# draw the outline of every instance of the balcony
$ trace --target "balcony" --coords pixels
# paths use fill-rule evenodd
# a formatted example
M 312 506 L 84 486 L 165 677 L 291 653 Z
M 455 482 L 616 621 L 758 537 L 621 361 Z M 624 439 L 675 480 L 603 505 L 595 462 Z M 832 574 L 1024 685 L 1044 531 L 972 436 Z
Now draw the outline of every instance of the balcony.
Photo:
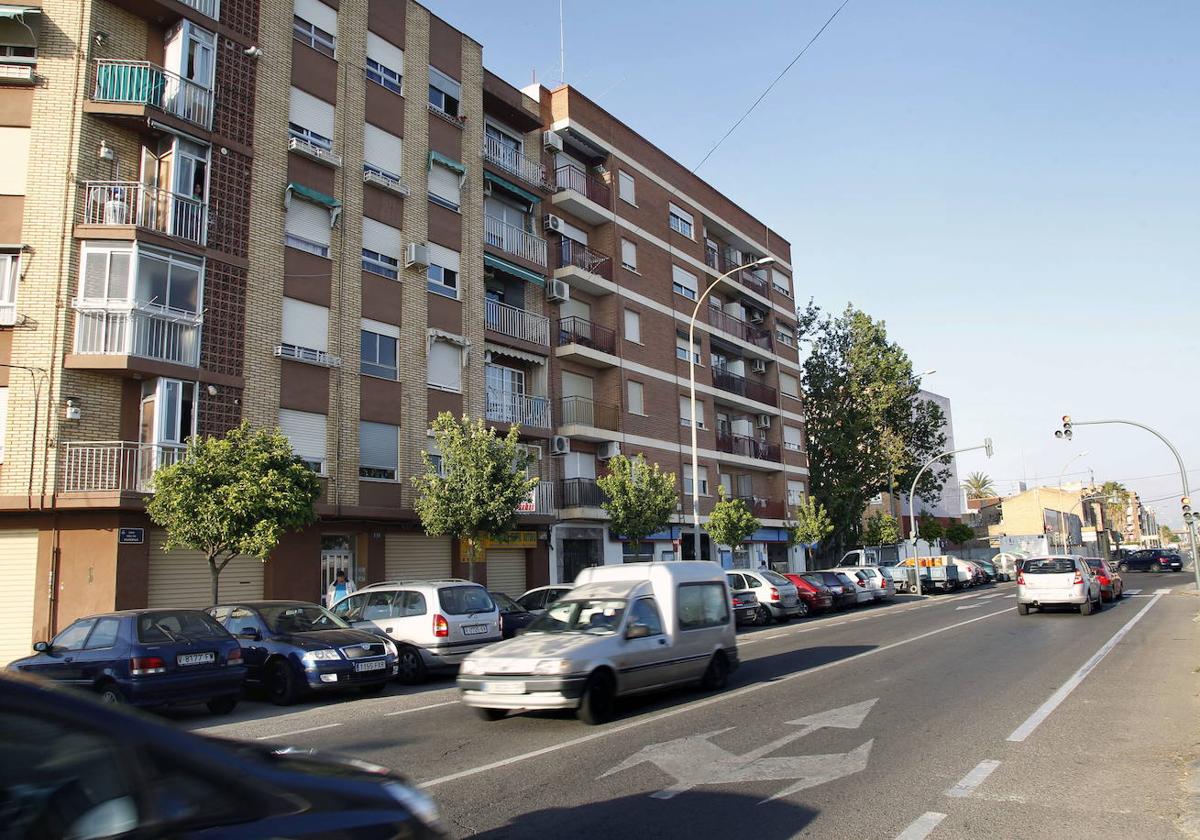
M 715 306 L 709 305 L 708 310 L 708 321 L 711 326 L 762 349 L 771 350 L 773 346 L 771 334 L 767 331 L 728 314 Z
M 558 480 L 558 509 L 564 511 L 574 508 L 577 513 L 584 513 L 578 509 L 591 509 L 593 518 L 606 517 L 601 508 L 607 497 L 593 478 L 567 478 Z
M 577 289 L 595 295 L 604 295 L 614 292 L 612 259 L 607 255 L 579 243 L 563 236 L 556 253 L 557 260 L 554 278 L 564 280 Z
M 736 498 L 742 501 L 755 517 L 761 519 L 778 519 L 782 520 L 788 518 L 788 505 L 782 501 L 753 496 L 737 496 Z
M 594 442 L 615 441 L 620 440 L 620 410 L 618 406 L 594 401 L 591 397 L 579 396 L 567 396 L 560 399 L 557 417 L 558 425 L 558 433 L 574 439 Z
M 556 356 L 570 358 L 593 367 L 612 367 L 620 361 L 615 357 L 616 345 L 616 335 L 613 330 L 576 316 L 558 319 Z
M 542 429 L 551 429 L 549 401 L 545 396 L 531 396 L 513 392 L 488 389 L 486 395 L 486 420 Z
M 718 430 L 716 441 L 716 449 L 720 452 L 758 459 L 778 462 L 782 461 L 781 450 L 780 446 L 746 436 L 734 434 Z
M 195 368 L 199 363 L 202 318 L 194 313 L 129 303 L 106 306 L 102 303 L 75 302 L 76 315 L 75 353 L 84 356 L 115 356 L 138 357 Z
M 152 491 L 152 476 L 159 468 L 173 464 L 182 458 L 187 449 L 183 446 L 168 444 L 153 444 L 125 441 L 71 442 L 66 443 L 60 486 L 63 493 L 113 493 L 126 492 L 143 493 Z
M 152 231 L 201 245 L 205 244 L 207 225 L 207 204 L 192 197 L 132 181 L 89 181 L 82 184 L 83 203 L 79 218 L 80 224 L 103 227 L 129 227 Z
M 531 492 L 527 500 L 518 505 L 516 513 L 520 516 L 553 516 L 556 509 L 554 503 L 554 483 L 542 479 Z
M 721 390 L 752 400 L 772 406 L 778 406 L 778 398 L 776 390 L 769 386 L 736 374 L 732 373 L 721 367 L 713 367 L 712 372 L 712 378 L 713 386 Z
M 486 161 L 532 185 L 540 189 L 547 189 L 545 168 L 540 161 L 528 157 L 491 136 L 486 136 L 482 155 Z
M 547 244 L 545 240 L 518 227 L 485 215 L 485 243 L 491 246 L 544 268 L 547 266 Z
M 751 262 L 751 258 L 732 253 L 726 250 L 719 251 L 706 247 L 705 260 L 707 265 L 720 273 L 728 273 L 730 279 L 767 298 L 769 285 L 766 279 L 748 269 L 735 271 L 741 265 Z
M 123 7 L 136 16 L 146 19 L 160 21 L 178 17 L 178 10 L 174 3 L 163 0 L 113 0 L 114 4 Z M 180 3 L 215 21 L 220 20 L 220 0 L 176 0 Z
M 143 119 L 149 116 L 145 110 L 150 109 L 170 115 L 207 130 L 211 127 L 213 111 L 213 92 L 163 68 L 146 61 L 98 59 L 96 63 L 95 87 L 87 110 L 116 117 Z
M 548 318 L 498 301 L 487 299 L 485 303 L 485 323 L 488 330 L 523 341 L 546 347 L 550 346 L 550 322 Z
M 555 170 L 555 187 L 556 191 L 551 200 L 553 204 L 593 225 L 611 221 L 611 190 L 607 184 L 575 166 L 567 164 Z

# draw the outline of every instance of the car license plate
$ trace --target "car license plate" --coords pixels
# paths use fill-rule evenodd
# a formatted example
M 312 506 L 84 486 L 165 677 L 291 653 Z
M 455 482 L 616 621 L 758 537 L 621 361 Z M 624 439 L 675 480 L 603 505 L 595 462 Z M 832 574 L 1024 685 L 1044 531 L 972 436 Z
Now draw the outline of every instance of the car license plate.
M 355 670 L 358 672 L 363 672 L 383 670 L 387 667 L 387 662 L 384 660 L 376 660 L 378 661 L 358 662 L 355 663 Z
M 464 635 L 482 635 L 487 633 L 489 629 L 489 626 L 485 624 L 477 624 L 475 625 L 465 625 L 461 628 Z
M 199 653 L 183 654 L 177 655 L 177 664 L 181 666 L 186 666 L 202 664 L 210 664 L 215 662 L 215 654 L 211 652 Z
M 483 693 L 510 695 L 517 695 L 525 693 L 525 682 L 484 682 L 483 687 Z

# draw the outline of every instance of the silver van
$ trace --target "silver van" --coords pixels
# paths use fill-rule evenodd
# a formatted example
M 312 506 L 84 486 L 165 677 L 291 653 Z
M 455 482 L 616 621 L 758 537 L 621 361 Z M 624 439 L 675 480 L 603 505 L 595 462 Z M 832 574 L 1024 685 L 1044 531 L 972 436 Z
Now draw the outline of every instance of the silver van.
M 486 720 L 497 720 L 511 710 L 574 708 L 582 722 L 595 725 L 611 718 L 616 698 L 678 685 L 699 683 L 707 689 L 721 689 L 739 662 L 730 595 L 722 567 L 712 562 L 676 561 L 591 567 L 581 571 L 574 588 L 551 606 L 519 636 L 472 653 L 461 664 L 458 679 L 463 701 Z

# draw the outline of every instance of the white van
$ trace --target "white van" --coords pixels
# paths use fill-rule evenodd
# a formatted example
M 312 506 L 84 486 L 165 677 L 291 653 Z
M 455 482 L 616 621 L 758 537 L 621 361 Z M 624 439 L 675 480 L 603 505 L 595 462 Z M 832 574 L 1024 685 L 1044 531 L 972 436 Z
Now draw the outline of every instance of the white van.
M 458 681 L 464 704 L 474 707 L 483 719 L 498 720 L 510 710 L 574 708 L 586 724 L 599 724 L 612 717 L 615 698 L 698 681 L 705 688 L 720 689 L 739 662 L 730 596 L 724 570 L 713 562 L 674 561 L 590 567 L 580 573 L 572 590 L 551 606 L 519 636 L 472 653 L 461 664 Z

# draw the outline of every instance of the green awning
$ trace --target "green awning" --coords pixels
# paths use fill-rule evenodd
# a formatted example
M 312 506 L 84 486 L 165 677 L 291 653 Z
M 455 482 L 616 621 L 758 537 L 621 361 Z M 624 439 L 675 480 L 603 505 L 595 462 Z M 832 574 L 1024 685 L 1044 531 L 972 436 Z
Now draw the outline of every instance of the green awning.
M 23 5 L 0 5 L 0 19 L 10 19 L 20 17 L 26 14 L 41 14 L 42 11 L 40 7 L 36 7 Z
M 485 180 L 489 181 L 514 194 L 522 198 L 531 204 L 535 205 L 542 201 L 540 197 L 528 191 L 521 188 L 507 180 L 489 171 L 484 170 L 484 176 Z
M 340 201 L 319 191 L 295 182 L 291 182 L 287 186 L 285 193 L 293 193 L 307 201 L 324 206 L 332 210 L 340 209 L 342 205 Z
M 489 254 L 484 253 L 484 264 L 540 286 L 545 286 L 545 277 L 534 272 Z
M 467 174 L 467 169 L 465 165 L 436 151 L 430 151 L 430 164 L 436 163 L 452 170 L 463 176 Z

